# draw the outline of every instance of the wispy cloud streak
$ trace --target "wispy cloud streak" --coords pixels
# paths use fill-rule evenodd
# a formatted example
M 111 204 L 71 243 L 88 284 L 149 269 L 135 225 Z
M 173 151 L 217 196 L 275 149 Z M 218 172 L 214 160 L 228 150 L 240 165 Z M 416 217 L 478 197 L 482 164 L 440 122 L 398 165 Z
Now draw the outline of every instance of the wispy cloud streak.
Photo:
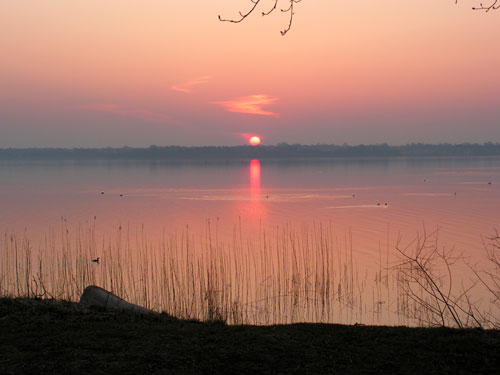
M 92 104 L 81 106 L 80 108 L 93 111 L 111 113 L 117 115 L 135 118 L 143 120 L 154 123 L 160 124 L 169 123 L 173 121 L 171 117 L 165 114 L 137 108 L 133 108 L 125 106 L 114 104 Z
M 171 86 L 171 90 L 184 93 L 189 93 L 191 92 L 193 87 L 196 86 L 206 83 L 212 79 L 212 76 L 203 76 L 188 81 L 183 83 L 177 84 Z
M 243 97 L 238 98 L 228 101 L 213 102 L 213 104 L 217 104 L 220 105 L 226 109 L 226 111 L 231 112 L 242 113 L 276 117 L 280 117 L 277 113 L 263 109 L 263 107 L 271 104 L 278 100 L 277 98 L 273 98 L 268 95 L 262 94 L 254 95 Z

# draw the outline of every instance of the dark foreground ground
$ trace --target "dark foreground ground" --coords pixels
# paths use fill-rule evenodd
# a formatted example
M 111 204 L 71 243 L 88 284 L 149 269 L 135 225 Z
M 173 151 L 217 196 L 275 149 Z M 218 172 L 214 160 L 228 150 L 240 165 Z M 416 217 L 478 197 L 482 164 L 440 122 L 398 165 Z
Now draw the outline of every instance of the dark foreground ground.
M 500 331 L 437 329 L 306 324 L 264 327 L 248 326 L 229 326 L 219 323 L 204 323 L 177 320 L 164 315 L 142 316 L 131 313 L 113 313 L 87 310 L 74 303 L 46 300 L 0 299 L 0 374 L 153 374 L 157 373 L 174 374 L 390 374 L 500 374 Z

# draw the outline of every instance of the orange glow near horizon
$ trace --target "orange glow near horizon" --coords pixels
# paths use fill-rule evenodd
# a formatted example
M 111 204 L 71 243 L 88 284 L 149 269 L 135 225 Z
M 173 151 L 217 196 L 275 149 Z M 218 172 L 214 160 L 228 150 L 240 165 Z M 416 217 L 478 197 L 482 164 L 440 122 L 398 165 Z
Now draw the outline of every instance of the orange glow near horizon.
M 229 112 L 249 114 L 267 116 L 276 117 L 280 117 L 277 113 L 270 111 L 264 110 L 263 107 L 269 105 L 278 100 L 277 98 L 273 98 L 268 95 L 262 94 L 257 95 L 253 95 L 242 97 L 227 101 L 213 102 L 214 104 L 218 104 L 225 108 Z
M 171 86 L 171 90 L 180 92 L 185 93 L 190 93 L 194 87 L 199 85 L 208 83 L 212 78 L 211 76 L 202 76 L 204 77 L 199 77 L 180 84 L 173 85 Z
M 306 1 L 296 5 L 292 29 L 283 38 L 279 33 L 288 23 L 287 15 L 277 11 L 267 17 L 260 17 L 261 11 L 267 11 L 269 1 L 260 3 L 254 14 L 238 24 L 220 22 L 217 17 L 236 18 L 252 4 L 250 0 L 221 0 L 217 2 L 161 2 L 148 0 L 137 2 L 87 0 L 83 1 L 52 0 L 48 2 L 5 0 L 0 2 L 0 30 L 2 45 L 0 64 L 0 118 L 7 119 L 0 124 L 0 147 L 120 147 L 125 145 L 141 147 L 164 142 L 174 145 L 237 145 L 234 135 L 251 129 L 266 135 L 266 144 L 282 143 L 383 143 L 396 144 L 416 142 L 484 142 L 500 139 L 499 115 L 500 72 L 490 67 L 500 66 L 500 49 L 491 47 L 498 43 L 500 10 L 488 13 L 472 11 L 466 2 L 423 0 L 416 2 L 403 2 L 394 0 L 345 2 Z M 481 0 L 470 0 L 477 6 Z
M 142 109 L 136 108 L 131 108 L 124 106 L 113 104 L 106 103 L 104 104 L 99 104 L 85 105 L 81 106 L 81 109 L 90 111 L 111 113 L 111 114 L 139 119 L 143 121 L 160 124 L 165 124 L 174 123 L 173 119 L 167 115 L 162 113 L 157 113 Z

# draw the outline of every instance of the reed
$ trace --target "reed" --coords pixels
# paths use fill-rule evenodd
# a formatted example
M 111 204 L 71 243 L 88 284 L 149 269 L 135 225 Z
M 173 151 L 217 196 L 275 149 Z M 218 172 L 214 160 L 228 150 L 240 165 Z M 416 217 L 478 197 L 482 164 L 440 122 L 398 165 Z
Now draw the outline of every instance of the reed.
M 84 288 L 89 285 L 98 285 L 134 303 L 181 318 L 218 321 L 234 324 L 254 324 L 261 325 L 309 322 L 422 325 L 435 323 L 435 306 L 416 303 L 414 296 L 426 291 L 421 289 L 410 295 L 408 272 L 403 278 L 404 264 L 398 263 L 394 266 L 390 261 L 391 253 L 388 238 L 385 252 L 379 249 L 379 262 L 371 269 L 360 269 L 356 261 L 356 249 L 350 232 L 339 238 L 330 225 L 319 224 L 303 225 L 299 230 L 288 225 L 269 231 L 260 228 L 258 236 L 246 237 L 241 228 L 241 223 L 235 226 L 231 243 L 225 243 L 219 239 L 218 226 L 208 221 L 204 233 L 193 233 L 188 226 L 178 233 L 163 234 L 158 240 L 149 240 L 144 228 L 131 229 L 119 227 L 113 235 L 106 238 L 97 238 L 95 224 L 71 231 L 63 223 L 59 232 L 50 231 L 35 247 L 27 233 L 18 234 L 6 233 L 0 246 L 0 296 L 52 298 L 78 301 Z M 443 320 L 443 325 L 457 325 L 447 320 Z M 91 262 L 99 256 L 99 263 Z

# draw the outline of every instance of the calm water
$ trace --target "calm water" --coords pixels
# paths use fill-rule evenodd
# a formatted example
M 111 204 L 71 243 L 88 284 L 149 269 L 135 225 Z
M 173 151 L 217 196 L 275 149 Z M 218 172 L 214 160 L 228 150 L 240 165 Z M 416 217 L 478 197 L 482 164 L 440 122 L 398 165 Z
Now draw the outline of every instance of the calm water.
M 429 231 L 439 228 L 439 246 L 453 247 L 479 259 L 483 254 L 482 236 L 490 236 L 500 225 L 500 158 L 451 158 L 451 159 L 351 160 L 294 162 L 253 161 L 210 164 L 178 164 L 157 162 L 0 162 L 0 228 L 3 233 L 28 236 L 35 250 L 49 232 L 59 233 L 62 226 L 74 234 L 83 228 L 94 228 L 97 241 L 108 241 L 120 227 L 132 232 L 139 230 L 150 243 L 158 243 L 167 236 L 180 235 L 188 228 L 194 242 L 206 240 L 208 231 L 213 232 L 217 243 L 226 245 L 227 251 L 239 251 L 233 245 L 236 237 L 253 246 L 260 246 L 264 234 L 269 241 L 283 228 L 291 228 L 298 233 L 321 225 L 327 227 L 331 237 L 351 249 L 358 269 L 376 270 L 400 237 L 403 244 L 407 243 L 425 228 Z

